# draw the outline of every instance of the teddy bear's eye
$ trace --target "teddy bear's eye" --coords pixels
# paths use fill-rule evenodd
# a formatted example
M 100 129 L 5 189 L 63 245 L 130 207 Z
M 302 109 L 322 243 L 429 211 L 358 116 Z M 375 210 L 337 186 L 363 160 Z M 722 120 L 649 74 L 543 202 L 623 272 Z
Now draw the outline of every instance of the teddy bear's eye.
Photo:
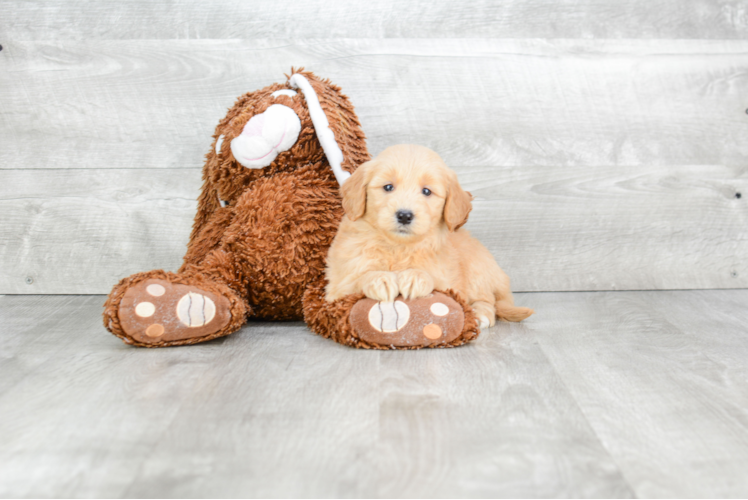
M 432 194 L 431 190 L 427 188 L 423 188 L 422 193 L 426 196 L 430 196 Z
M 393 190 L 394 188 L 395 187 L 391 184 L 386 184 L 388 185 L 384 185 L 383 188 L 384 190 L 389 192 Z

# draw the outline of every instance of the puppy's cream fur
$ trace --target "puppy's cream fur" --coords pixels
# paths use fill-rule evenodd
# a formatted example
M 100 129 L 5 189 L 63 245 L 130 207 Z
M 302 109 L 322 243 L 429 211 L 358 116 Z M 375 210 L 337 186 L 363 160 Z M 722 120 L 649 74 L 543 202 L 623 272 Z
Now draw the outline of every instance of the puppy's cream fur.
M 436 289 L 453 289 L 462 294 L 480 317 L 484 326 L 494 324 L 496 317 L 509 321 L 521 321 L 534 313 L 531 309 L 514 306 L 509 279 L 486 248 L 461 227 L 466 221 L 471 208 L 472 196 L 461 188 L 454 172 L 448 168 L 436 153 L 424 147 L 412 145 L 399 145 L 388 148 L 375 159 L 360 166 L 342 187 L 343 205 L 346 214 L 328 253 L 326 300 L 333 301 L 350 294 L 363 292 L 366 296 L 378 301 L 392 302 L 400 294 L 406 299 L 426 296 Z M 415 216 L 410 224 L 399 223 L 396 214 L 400 210 L 410 210 Z

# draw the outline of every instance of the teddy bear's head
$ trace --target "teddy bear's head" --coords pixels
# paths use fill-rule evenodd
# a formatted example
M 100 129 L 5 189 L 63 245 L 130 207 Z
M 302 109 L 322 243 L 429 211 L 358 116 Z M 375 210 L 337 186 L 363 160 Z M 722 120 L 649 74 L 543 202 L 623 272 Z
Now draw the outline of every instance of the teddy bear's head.
M 213 148 L 208 154 L 203 175 L 205 182 L 201 204 L 213 205 L 209 191 L 215 191 L 213 208 L 234 203 L 252 180 L 294 170 L 311 164 L 319 169 L 320 175 L 329 176 L 342 184 L 358 165 L 369 159 L 364 136 L 350 100 L 340 92 L 340 88 L 308 72 L 292 69 L 291 75 L 286 75 L 287 82 L 273 84 L 263 89 L 242 95 L 216 127 Z

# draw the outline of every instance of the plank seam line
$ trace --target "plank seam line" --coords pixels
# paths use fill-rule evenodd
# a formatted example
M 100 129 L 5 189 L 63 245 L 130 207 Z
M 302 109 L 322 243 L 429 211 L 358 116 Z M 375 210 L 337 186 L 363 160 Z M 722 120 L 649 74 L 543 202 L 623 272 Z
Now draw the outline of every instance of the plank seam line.
M 591 423 L 588 417 L 569 387 L 566 381 L 561 375 L 557 368 L 550 358 L 546 353 L 540 338 L 532 332 L 539 349 L 549 366 L 551 366 L 555 374 L 582 417 L 587 424 L 590 431 L 594 435 L 602 449 L 606 452 L 609 458 L 616 468 L 622 480 L 626 485 L 631 493 L 633 498 L 640 498 L 630 481 L 626 476 L 623 469 L 618 461 L 614 456 L 612 451 L 607 447 L 605 443 Z

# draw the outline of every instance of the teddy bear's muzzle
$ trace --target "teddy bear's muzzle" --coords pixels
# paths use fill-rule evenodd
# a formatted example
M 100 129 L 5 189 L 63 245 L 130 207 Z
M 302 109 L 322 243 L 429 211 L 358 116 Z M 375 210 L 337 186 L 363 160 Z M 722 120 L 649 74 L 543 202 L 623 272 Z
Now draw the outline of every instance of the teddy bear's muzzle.
M 263 113 L 253 116 L 244 127 L 242 133 L 231 141 L 231 150 L 236 161 L 246 168 L 259 169 L 270 165 L 280 152 L 287 151 L 296 143 L 301 129 L 300 119 L 292 109 L 284 105 L 274 104 Z

